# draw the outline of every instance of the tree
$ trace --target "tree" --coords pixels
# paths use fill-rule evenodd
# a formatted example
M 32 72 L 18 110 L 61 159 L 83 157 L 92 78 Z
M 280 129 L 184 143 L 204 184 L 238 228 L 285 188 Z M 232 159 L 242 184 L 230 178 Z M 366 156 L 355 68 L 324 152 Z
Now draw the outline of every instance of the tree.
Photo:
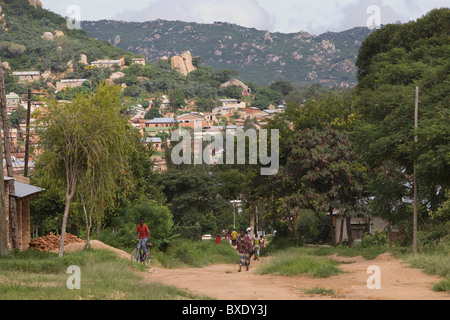
M 370 203 L 373 214 L 381 216 L 394 224 L 406 225 L 405 230 L 410 228 L 409 216 L 412 208 L 411 201 L 413 187 L 418 187 L 420 202 L 423 206 L 420 211 L 419 222 L 429 221 L 430 212 L 436 211 L 447 198 L 446 191 L 450 185 L 449 166 L 449 149 L 447 124 L 449 120 L 448 105 L 450 94 L 446 89 L 450 84 L 450 66 L 448 57 L 450 57 L 449 34 L 450 8 L 431 10 L 426 16 L 402 25 L 388 25 L 374 32 L 366 39 L 361 47 L 356 64 L 358 68 L 358 85 L 355 92 L 354 109 L 360 116 L 356 131 L 352 134 L 355 150 L 368 165 L 368 183 L 365 187 L 371 195 Z M 419 106 L 419 128 L 414 130 L 414 95 L 416 86 L 420 87 Z M 417 184 L 413 185 L 414 164 L 417 163 Z M 413 141 L 417 134 L 418 142 Z M 424 222 L 420 227 L 427 227 Z
M 92 95 L 79 94 L 69 103 L 62 103 L 50 98 L 47 102 L 47 111 L 43 112 L 39 120 L 38 132 L 42 154 L 38 160 L 44 172 L 44 178 L 47 184 L 54 184 L 65 189 L 65 205 L 62 223 L 59 256 L 63 257 L 66 226 L 71 207 L 71 203 L 75 196 L 79 196 L 91 212 L 97 212 L 110 205 L 117 186 L 118 176 L 124 172 L 125 161 L 123 161 L 125 152 L 127 122 L 120 114 L 120 88 L 106 85 L 102 83 Z
M 3 158 L 3 152 L 0 152 L 0 162 L 2 166 L 0 173 L 0 256 L 6 256 L 8 252 L 8 248 L 7 229 L 8 227 L 6 221 L 6 213 L 5 192 L 4 181 Z M 1 58 L 0 60 L 0 86 L 3 86 L 3 69 L 1 63 Z M 4 140 L 0 139 L 0 150 L 3 151 L 3 141 Z M 6 98 L 7 97 L 3 98 L 3 92 L 2 95 L 0 103 L 6 102 Z M 0 118 L 2 115 L 0 112 Z
M 152 119 L 160 117 L 162 117 L 158 109 L 159 108 L 155 106 L 155 107 L 149 109 L 145 114 L 144 119 Z
M 293 84 L 288 81 L 282 80 L 275 82 L 270 85 L 269 88 L 272 90 L 278 91 L 280 93 L 284 96 L 286 96 L 292 91 L 296 90 L 296 88 Z
M 178 109 L 185 105 L 185 97 L 184 93 L 180 90 L 179 89 L 175 89 L 170 91 L 169 96 L 170 104 L 173 109 Z
M 9 129 L 9 120 L 7 115 L 6 104 L 6 95 L 4 82 L 3 69 L 1 65 L 1 58 L 0 61 L 0 111 L 1 111 L 4 145 L 6 168 L 8 176 L 13 177 L 14 175 L 11 156 L 11 141 Z M 15 193 L 15 185 L 13 180 L 8 181 L 9 185 L 9 216 L 11 228 L 12 247 L 15 249 L 19 249 L 19 224 L 16 207 L 16 198 L 10 195 Z M 2 171 L 3 169 L 3 160 L 2 162 Z
M 223 70 L 219 70 L 212 73 L 211 76 L 212 79 L 217 81 L 220 84 L 224 83 L 230 80 L 231 78 L 236 77 L 240 74 L 237 71 L 229 69 L 225 69 Z

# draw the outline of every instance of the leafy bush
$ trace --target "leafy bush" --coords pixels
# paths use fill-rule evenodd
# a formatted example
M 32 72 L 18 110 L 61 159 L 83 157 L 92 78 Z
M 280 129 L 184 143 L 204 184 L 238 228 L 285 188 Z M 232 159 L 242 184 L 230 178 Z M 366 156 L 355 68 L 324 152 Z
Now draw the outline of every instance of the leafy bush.
M 108 228 L 102 231 L 99 237 L 101 241 L 106 243 L 115 247 L 129 248 L 135 245 L 131 242 L 136 233 L 136 227 L 139 223 L 139 219 L 143 218 L 150 231 L 149 238 L 149 242 L 153 243 L 158 248 L 163 249 L 173 236 L 174 224 L 172 220 L 173 216 L 169 209 L 165 206 L 160 204 L 153 200 L 141 199 L 134 204 L 122 210 L 121 215 L 118 219 L 117 225 L 121 227 L 117 231 L 113 232 L 113 228 Z
M 374 247 L 381 247 L 386 245 L 387 243 L 387 239 L 386 234 L 383 233 L 378 230 L 377 229 L 374 233 L 365 235 L 361 241 L 361 247 L 365 248 Z

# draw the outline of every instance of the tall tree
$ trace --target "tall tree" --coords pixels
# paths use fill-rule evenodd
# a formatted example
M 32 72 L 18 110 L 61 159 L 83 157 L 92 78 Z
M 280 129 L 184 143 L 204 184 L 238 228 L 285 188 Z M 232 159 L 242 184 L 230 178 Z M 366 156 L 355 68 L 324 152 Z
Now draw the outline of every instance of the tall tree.
M 71 209 L 71 202 L 77 194 L 82 198 L 86 212 L 93 213 L 112 201 L 113 193 L 118 175 L 123 172 L 125 163 L 124 158 L 126 143 L 126 121 L 120 114 L 120 88 L 101 84 L 93 94 L 77 94 L 70 103 L 60 103 L 52 98 L 47 101 L 47 111 L 42 114 L 39 120 L 39 135 L 42 154 L 38 160 L 45 173 L 45 177 L 49 184 L 56 184 L 65 189 L 65 208 L 62 223 L 59 256 L 63 256 L 67 220 Z

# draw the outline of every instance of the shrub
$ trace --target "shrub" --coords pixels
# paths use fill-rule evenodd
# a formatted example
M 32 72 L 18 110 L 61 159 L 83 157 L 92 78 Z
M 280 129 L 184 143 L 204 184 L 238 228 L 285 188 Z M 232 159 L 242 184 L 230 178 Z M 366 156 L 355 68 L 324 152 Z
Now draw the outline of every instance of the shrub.
M 124 209 L 121 213 L 118 223 L 119 229 L 114 233 L 111 228 L 105 230 L 99 235 L 100 240 L 115 247 L 129 248 L 135 245 L 131 242 L 136 233 L 136 227 L 139 223 L 139 219 L 143 218 L 150 231 L 149 238 L 149 242 L 153 243 L 158 248 L 162 249 L 173 236 L 174 224 L 172 220 L 173 216 L 169 209 L 166 206 L 158 204 L 155 200 L 140 199 L 135 204 Z
M 361 245 L 363 248 L 376 247 L 381 247 L 386 245 L 387 243 L 387 239 L 386 234 L 383 233 L 378 230 L 371 234 L 366 234 L 361 241 Z

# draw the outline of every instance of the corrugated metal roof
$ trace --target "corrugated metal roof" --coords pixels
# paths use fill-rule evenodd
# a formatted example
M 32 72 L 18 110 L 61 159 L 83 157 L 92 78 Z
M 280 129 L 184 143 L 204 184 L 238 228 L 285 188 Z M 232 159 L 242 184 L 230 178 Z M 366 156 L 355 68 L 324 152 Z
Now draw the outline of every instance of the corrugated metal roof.
M 44 189 L 34 186 L 22 183 L 15 181 L 14 184 L 15 190 L 15 194 L 10 194 L 12 195 L 21 198 L 27 197 L 44 191 Z

